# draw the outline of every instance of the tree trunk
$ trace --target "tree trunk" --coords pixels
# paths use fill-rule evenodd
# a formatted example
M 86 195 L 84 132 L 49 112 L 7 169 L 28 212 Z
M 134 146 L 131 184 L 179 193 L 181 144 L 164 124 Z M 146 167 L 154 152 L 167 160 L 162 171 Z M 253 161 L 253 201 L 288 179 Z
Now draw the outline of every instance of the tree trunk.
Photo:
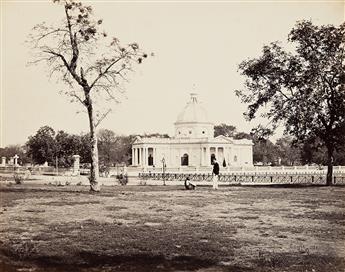
M 91 152 L 91 160 L 90 179 L 89 177 L 90 183 L 90 190 L 93 191 L 100 191 L 99 178 L 99 165 L 98 154 L 97 139 L 95 125 L 94 114 L 92 104 L 92 102 L 88 98 L 89 102 L 87 107 L 89 119 L 90 129 Z
M 332 185 L 333 173 L 333 148 L 331 147 L 327 147 L 328 154 L 327 159 L 327 173 L 326 184 L 327 186 L 331 186 Z

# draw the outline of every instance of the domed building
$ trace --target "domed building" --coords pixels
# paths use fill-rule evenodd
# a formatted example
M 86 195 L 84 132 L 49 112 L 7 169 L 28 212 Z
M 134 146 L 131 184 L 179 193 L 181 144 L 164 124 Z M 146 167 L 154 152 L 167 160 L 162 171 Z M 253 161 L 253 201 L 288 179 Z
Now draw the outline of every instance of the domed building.
M 246 139 L 236 140 L 230 137 L 220 136 L 214 137 L 214 125 L 209 119 L 206 110 L 198 100 L 196 94 L 191 94 L 190 100 L 178 116 L 175 124 L 175 136 L 171 138 L 149 138 L 137 137 L 132 147 L 132 165 L 146 169 L 157 167 L 162 167 L 164 161 L 167 168 L 189 168 L 196 169 L 209 168 L 215 156 L 222 167 L 231 166 L 253 166 L 253 161 L 252 148 L 253 144 L 252 141 Z

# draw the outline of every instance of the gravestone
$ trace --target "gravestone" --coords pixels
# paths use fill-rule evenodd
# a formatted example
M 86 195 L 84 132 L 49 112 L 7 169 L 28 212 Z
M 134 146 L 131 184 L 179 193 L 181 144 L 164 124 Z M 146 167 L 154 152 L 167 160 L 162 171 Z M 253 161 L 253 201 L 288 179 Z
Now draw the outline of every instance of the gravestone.
M 2 157 L 2 159 L 1 166 L 5 167 L 6 165 L 6 157 Z
M 14 161 L 14 166 L 18 166 L 18 160 L 19 156 L 17 154 L 13 157 Z
M 73 165 L 73 175 L 80 175 L 80 156 L 78 155 L 73 155 L 74 162 Z

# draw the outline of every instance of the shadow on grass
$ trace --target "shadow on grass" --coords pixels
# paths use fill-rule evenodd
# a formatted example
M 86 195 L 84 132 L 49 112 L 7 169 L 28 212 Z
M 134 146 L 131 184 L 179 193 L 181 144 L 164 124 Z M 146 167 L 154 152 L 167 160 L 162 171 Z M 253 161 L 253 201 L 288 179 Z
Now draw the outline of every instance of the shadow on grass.
M 57 256 L 34 256 L 21 260 L 22 263 L 10 261 L 18 257 L 8 252 L 3 251 L 2 253 L 9 258 L 5 261 L 0 259 L 0 269 L 4 272 L 21 271 L 28 267 L 35 267 L 34 271 L 44 272 L 42 271 L 53 272 L 64 271 L 68 272 L 73 271 L 141 271 L 145 272 L 154 271 L 193 271 L 214 266 L 216 265 L 215 261 L 202 259 L 190 256 L 177 256 L 171 259 L 167 259 L 162 255 L 137 254 L 131 255 L 109 255 L 85 251 L 77 252 L 68 259 Z

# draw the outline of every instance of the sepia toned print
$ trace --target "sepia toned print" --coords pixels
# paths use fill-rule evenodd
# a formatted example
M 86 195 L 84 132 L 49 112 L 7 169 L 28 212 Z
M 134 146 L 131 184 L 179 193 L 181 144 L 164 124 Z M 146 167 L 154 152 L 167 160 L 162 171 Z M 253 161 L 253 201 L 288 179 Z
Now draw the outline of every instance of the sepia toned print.
M 312 271 L 344 271 L 345 145 L 345 84 L 344 68 L 345 6 L 343 1 L 102 1 L 46 0 L 28 1 L 5 0 L 1 2 L 0 211 L 0 271 Z

